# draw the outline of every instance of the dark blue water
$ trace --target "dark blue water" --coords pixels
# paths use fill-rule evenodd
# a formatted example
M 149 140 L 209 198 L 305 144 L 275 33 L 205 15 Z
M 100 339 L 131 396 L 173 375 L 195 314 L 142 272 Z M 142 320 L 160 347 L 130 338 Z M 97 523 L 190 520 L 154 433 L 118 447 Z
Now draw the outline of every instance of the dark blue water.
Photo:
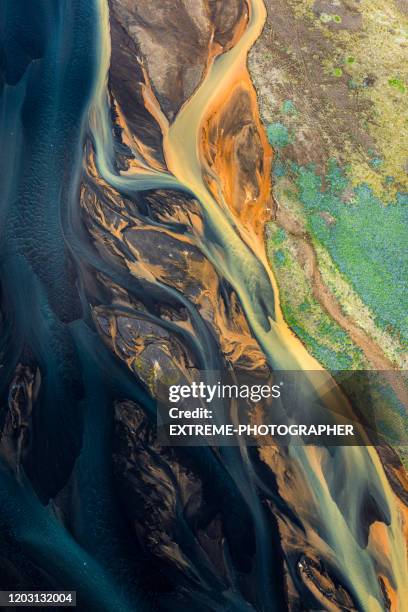
M 112 487 L 109 464 L 110 392 L 101 382 L 106 364 L 95 335 L 84 321 L 87 315 L 83 307 L 73 259 L 64 235 L 62 219 L 69 202 L 77 196 L 88 109 L 98 59 L 94 45 L 96 16 L 94 2 L 88 0 L 40 1 L 11 0 L 1 2 L 0 188 L 1 351 L 3 355 L 0 384 L 4 404 L 16 365 L 20 363 L 41 371 L 41 386 L 33 424 L 32 443 L 25 465 L 26 475 L 17 479 L 9 465 L 2 461 L 0 472 L 0 526 L 4 549 L 30 587 L 30 575 L 47 588 L 77 589 L 84 609 L 130 610 L 138 608 L 137 583 L 127 571 L 132 556 L 127 543 L 129 534 L 121 527 Z M 69 531 L 56 519 L 49 501 L 67 482 L 68 478 L 76 484 L 78 508 Z M 90 354 L 98 355 L 99 364 L 91 363 Z M 3 584 L 1 588 L 13 588 L 13 584 Z

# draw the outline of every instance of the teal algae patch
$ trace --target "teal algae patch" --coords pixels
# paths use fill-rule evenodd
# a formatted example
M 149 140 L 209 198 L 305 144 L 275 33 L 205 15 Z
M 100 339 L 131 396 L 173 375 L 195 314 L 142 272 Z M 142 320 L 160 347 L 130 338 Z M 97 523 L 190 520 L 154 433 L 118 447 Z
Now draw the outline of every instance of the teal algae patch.
M 284 265 L 286 260 L 284 252 L 280 249 L 279 249 L 274 252 L 274 260 L 276 264 L 276 265 L 280 266 Z
M 345 345 L 343 350 L 335 351 L 323 343 L 318 341 L 317 338 L 308 333 L 303 327 L 293 324 L 292 329 L 298 335 L 309 348 L 314 356 L 330 370 L 334 371 L 339 370 L 347 370 L 351 369 L 353 365 L 353 361 Z M 344 331 L 344 336 L 343 343 L 347 343 L 348 337 Z M 334 325 L 332 330 L 335 330 Z
M 363 357 L 360 350 L 353 343 L 347 334 L 322 308 L 314 296 L 310 285 L 303 275 L 302 270 L 291 248 L 293 241 L 292 237 L 282 228 L 278 227 L 274 222 L 269 222 L 267 233 L 267 247 L 269 259 L 276 276 L 280 291 L 282 309 L 287 323 L 317 360 L 324 364 L 326 368 L 333 370 L 359 369 L 364 367 Z
M 293 137 L 286 126 L 280 122 L 275 122 L 268 125 L 266 130 L 268 139 L 270 144 L 274 147 L 280 148 L 292 143 L 293 141 Z
M 408 342 L 408 315 L 406 307 L 408 300 L 408 194 L 399 194 L 395 201 L 384 203 L 375 195 L 366 183 L 351 189 L 346 172 L 340 168 L 335 160 L 330 160 L 326 176 L 322 179 L 315 171 L 314 166 L 300 167 L 291 163 L 299 193 L 299 197 L 308 214 L 308 224 L 313 238 L 318 240 L 329 252 L 336 265 L 375 315 L 377 324 L 391 333 L 396 333 L 403 342 Z M 325 212 L 333 221 L 328 224 L 326 216 Z
M 286 115 L 296 115 L 298 112 L 295 105 L 293 101 L 289 99 L 288 99 L 283 102 L 281 111 Z

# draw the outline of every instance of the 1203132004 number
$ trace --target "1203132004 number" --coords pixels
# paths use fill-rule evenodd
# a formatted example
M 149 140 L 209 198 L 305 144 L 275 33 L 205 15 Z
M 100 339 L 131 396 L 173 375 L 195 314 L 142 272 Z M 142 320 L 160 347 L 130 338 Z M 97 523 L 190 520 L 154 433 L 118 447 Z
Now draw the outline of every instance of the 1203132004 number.
M 73 591 L 0 591 L 0 606 L 48 606 L 76 606 L 76 593 Z

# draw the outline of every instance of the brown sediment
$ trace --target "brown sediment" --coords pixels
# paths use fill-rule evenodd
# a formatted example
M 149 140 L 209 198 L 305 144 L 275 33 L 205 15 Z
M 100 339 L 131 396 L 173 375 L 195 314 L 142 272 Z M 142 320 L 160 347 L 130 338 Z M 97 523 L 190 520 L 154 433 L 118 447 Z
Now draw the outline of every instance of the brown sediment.
M 195 201 L 167 191 L 149 192 L 146 196 L 146 200 L 162 224 L 158 226 L 134 217 L 120 194 L 98 176 L 93 151 L 89 148 L 87 160 L 88 183 L 81 186 L 81 202 L 86 212 L 86 224 L 98 250 L 127 268 L 133 276 L 150 284 L 160 284 L 174 288 L 196 305 L 202 317 L 213 329 L 223 355 L 227 362 L 237 367 L 249 370 L 265 368 L 265 357 L 254 338 L 235 292 L 221 281 L 214 267 L 202 254 L 196 244 L 196 237 L 203 234 L 202 219 Z M 109 312 L 109 325 L 102 335 L 105 340 L 110 337 L 111 347 L 120 358 L 123 353 L 117 349 L 116 335 L 118 314 Z M 130 369 L 136 369 L 139 358 L 140 348 L 135 343 L 134 350 L 127 344 L 125 361 Z M 184 223 L 195 231 L 183 233 L 173 231 L 169 225 Z M 126 294 L 122 294 L 120 303 L 130 309 L 134 308 L 133 300 Z M 175 324 L 191 332 L 191 323 L 182 319 Z M 102 315 L 100 309 L 95 312 L 96 322 Z M 112 283 L 104 279 L 105 286 L 111 287 Z M 98 193 L 97 186 L 104 191 Z
M 221 295 L 220 281 L 214 267 L 205 259 L 187 236 L 180 236 L 169 231 L 146 225 L 129 228 L 127 222 L 116 223 L 108 222 L 103 215 L 103 207 L 98 203 L 96 211 L 98 222 L 102 224 L 112 238 L 108 241 L 104 239 L 102 248 L 107 249 L 115 256 L 119 256 L 132 275 L 151 284 L 159 283 L 176 289 L 196 305 L 203 319 L 208 322 L 216 336 L 222 353 L 227 361 L 237 367 L 254 370 L 265 367 L 265 358 L 256 341 L 251 334 L 245 317 L 234 292 L 230 290 L 228 304 Z M 130 360 L 126 362 L 131 366 L 138 354 L 136 344 L 133 351 L 129 348 Z M 124 255 L 120 244 L 124 244 L 133 255 L 132 259 Z M 90 230 L 96 241 L 100 242 L 99 232 Z M 115 334 L 113 326 L 109 329 L 113 342 Z M 185 328 L 185 323 L 178 321 L 176 324 Z M 112 322 L 118 315 L 113 313 L 111 317 Z M 128 306 L 132 308 L 132 300 L 128 300 Z
M 375 522 L 370 526 L 369 544 L 370 550 L 374 551 L 376 556 L 380 564 L 382 559 L 390 556 L 391 552 L 391 544 L 386 527 L 383 523 Z M 390 612 L 401 612 L 398 595 L 388 576 L 383 573 L 379 573 L 378 579 L 383 593 L 386 610 Z M 407 542 L 408 540 L 408 515 L 407 506 L 399 500 L 400 515 L 403 526 L 403 532 Z
M 126 145 L 130 151 L 137 153 L 137 157 L 133 157 L 127 158 L 128 171 L 138 173 L 152 169 L 160 171 L 166 170 L 165 165 L 162 161 L 156 158 L 156 152 L 152 147 L 145 144 L 140 137 L 131 132 L 118 102 L 113 97 L 112 102 L 112 107 L 115 112 L 115 124 L 120 127 L 122 131 L 121 136 L 122 143 Z M 147 110 L 151 110 L 146 105 Z
M 271 174 L 272 152 L 259 121 L 256 111 L 256 97 L 247 72 L 243 71 L 232 88 L 227 93 L 229 99 L 215 100 L 203 127 L 201 137 L 203 165 L 207 170 L 204 175 L 215 200 L 222 199 L 230 209 L 239 219 L 244 227 L 253 229 L 258 236 L 262 237 L 264 224 L 268 220 L 272 208 L 271 187 Z
M 384 523 L 376 522 L 370 526 L 369 543 L 370 550 L 374 552 L 379 561 L 390 556 L 391 552 L 391 545 L 388 532 Z M 380 573 L 378 578 L 383 594 L 385 606 L 387 612 L 400 612 L 401 609 L 398 602 L 398 595 L 390 580 L 384 573 Z M 406 523 L 406 519 L 407 511 L 406 506 L 400 503 L 402 520 Z
M 125 220 L 107 224 L 103 203 L 99 202 L 94 205 L 93 217 L 97 214 L 99 221 L 115 240 L 109 240 L 109 249 L 118 256 L 120 251 L 120 240 L 125 243 L 133 258 L 122 258 L 133 275 L 146 281 L 164 283 L 179 290 L 198 306 L 201 314 L 215 330 L 223 354 L 227 360 L 239 366 L 252 369 L 264 367 L 265 358 L 251 332 L 235 292 L 228 289 L 228 304 L 220 296 L 220 280 L 212 265 L 205 259 L 195 261 L 195 257 L 179 265 L 183 272 L 183 277 L 175 275 L 174 266 L 167 262 L 163 265 L 152 264 L 147 252 L 142 252 L 137 245 L 137 237 L 151 230 L 151 250 L 154 243 L 174 238 L 177 245 L 176 251 L 184 249 L 186 244 L 192 246 L 203 238 L 203 227 L 200 215 L 186 213 L 182 206 L 176 212 L 180 221 L 183 217 L 195 235 L 194 239 L 167 230 L 150 227 L 144 224 L 142 229 L 133 219 L 131 230 Z M 225 142 L 235 151 L 222 172 L 220 167 L 214 171 L 220 174 L 219 183 L 225 179 L 227 184 L 236 170 L 238 175 L 228 195 L 228 205 L 233 209 L 234 203 L 241 199 L 241 193 L 245 193 L 243 204 L 240 211 L 239 228 L 256 238 L 260 252 L 264 252 L 263 238 L 263 226 L 270 210 L 265 212 L 270 195 L 271 151 L 256 112 L 256 95 L 246 69 L 242 69 L 236 76 L 235 88 L 239 97 L 245 101 L 247 117 L 242 132 L 244 138 L 236 138 L 242 117 L 236 116 L 230 124 L 230 132 Z M 124 110 L 116 97 L 120 98 L 120 91 L 111 91 L 111 100 L 115 107 L 114 123 L 120 128 L 122 142 L 131 150 L 136 151 L 137 157 L 126 157 L 126 168 L 121 174 L 129 177 L 133 174 L 143 174 L 147 169 L 164 170 L 166 164 L 152 147 L 143 146 L 139 136 L 133 134 L 133 126 L 127 121 L 129 102 L 128 98 Z M 149 62 L 138 52 L 139 44 L 134 35 L 128 44 L 136 55 L 139 78 L 136 104 L 141 104 L 150 117 L 152 125 L 159 126 L 161 134 L 167 134 L 171 125 L 170 115 L 163 110 L 161 94 L 149 72 Z M 216 38 L 217 25 L 213 26 L 213 37 L 208 46 L 208 55 L 204 65 L 201 80 L 205 77 L 207 70 L 218 55 L 232 48 L 242 36 L 248 24 L 248 7 L 245 3 L 227 37 Z M 87 168 L 94 181 L 100 183 L 91 153 Z M 113 2 L 114 28 L 124 29 L 117 19 L 117 3 Z M 248 165 L 245 149 L 247 145 L 254 150 L 253 163 Z M 202 286 L 193 295 L 188 286 L 192 279 Z M 231 105 L 217 99 L 213 106 L 228 109 Z M 110 190 L 111 198 L 123 208 L 120 196 Z M 113 52 L 113 58 L 119 59 L 118 52 Z M 215 146 L 223 149 L 222 144 L 217 142 Z M 264 153 L 267 146 L 270 155 Z M 115 39 L 117 47 L 122 44 Z M 167 194 L 163 194 L 163 200 L 167 199 Z M 251 206 L 245 206 L 250 199 Z M 167 215 L 161 215 L 163 222 Z M 108 245 L 105 238 L 104 249 Z
M 213 58 L 235 46 L 245 29 L 248 18 L 247 6 L 244 0 L 223 0 L 222 6 L 212 0 L 196 0 L 192 3 L 186 3 L 182 0 L 161 1 L 142 0 L 136 3 L 120 0 L 109 0 L 111 19 L 114 23 L 115 31 L 122 31 L 127 45 L 122 44 L 119 36 L 117 46 L 126 58 L 128 48 L 133 48 L 133 53 L 144 62 L 151 79 L 151 83 L 164 114 L 170 122 L 200 84 Z
M 387 611 L 392 612 L 401 612 L 398 604 L 398 596 L 395 590 L 391 585 L 389 579 L 385 576 L 381 575 L 379 578 L 380 585 L 384 596 L 385 604 Z
M 215 200 L 221 205 L 225 203 L 245 228 L 253 230 L 260 238 L 263 234 L 263 226 L 270 216 L 272 208 L 271 183 L 271 171 L 273 154 L 259 116 L 257 104 L 257 96 L 246 65 L 242 64 L 234 73 L 228 88 L 220 91 L 219 95 L 213 98 L 201 125 L 200 144 L 200 158 L 205 180 Z M 247 19 L 242 19 L 233 40 L 239 40 L 247 23 Z
M 159 165 L 163 165 L 164 161 L 162 151 L 162 133 L 160 127 L 143 103 L 143 95 L 144 75 L 142 70 L 139 50 L 137 45 L 116 16 L 114 11 L 110 12 L 111 61 L 115 66 L 115 70 L 109 73 L 109 91 L 117 106 L 120 110 L 121 118 L 121 128 L 126 130 L 131 139 L 138 143 L 143 143 L 145 149 L 154 152 L 153 156 Z

